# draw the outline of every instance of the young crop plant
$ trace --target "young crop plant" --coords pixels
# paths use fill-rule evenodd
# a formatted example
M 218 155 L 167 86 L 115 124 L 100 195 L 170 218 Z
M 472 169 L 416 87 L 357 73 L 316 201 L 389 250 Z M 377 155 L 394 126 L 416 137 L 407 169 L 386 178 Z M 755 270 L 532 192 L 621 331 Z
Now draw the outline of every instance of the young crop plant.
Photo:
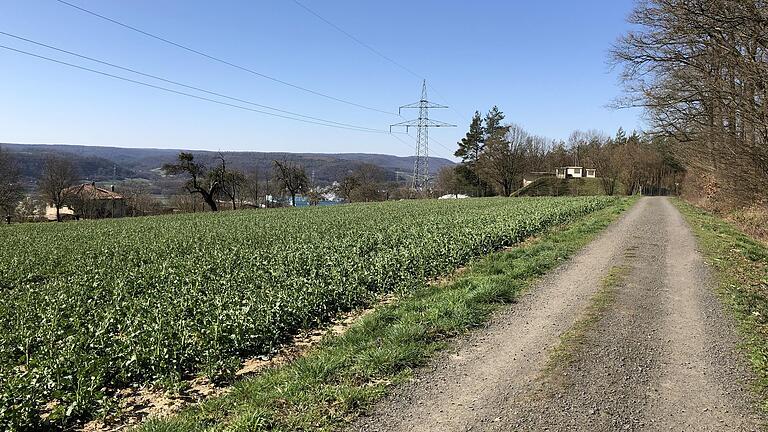
M 370 303 L 377 295 L 393 292 L 405 294 L 434 278 L 445 275 L 475 257 L 518 242 L 549 227 L 565 223 L 612 204 L 616 197 L 582 197 L 578 198 L 544 198 L 405 201 L 301 209 L 195 214 L 57 224 L 16 225 L 0 230 L 0 410 L 0 430 L 27 430 L 63 427 L 110 411 L 116 391 L 131 385 L 171 385 L 186 377 L 204 374 L 217 381 L 230 379 L 244 357 L 268 353 L 300 330 L 315 327 L 344 311 Z

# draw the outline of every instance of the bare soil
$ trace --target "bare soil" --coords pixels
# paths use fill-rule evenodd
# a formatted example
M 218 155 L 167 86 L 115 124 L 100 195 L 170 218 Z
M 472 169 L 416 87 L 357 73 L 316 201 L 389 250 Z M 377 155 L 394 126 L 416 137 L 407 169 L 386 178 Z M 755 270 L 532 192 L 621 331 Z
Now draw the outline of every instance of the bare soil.
M 464 338 L 428 367 L 416 372 L 414 379 L 394 392 L 349 428 L 356 431 L 577 431 L 655 430 L 699 431 L 764 431 L 766 423 L 749 388 L 751 376 L 744 354 L 739 349 L 735 326 L 717 299 L 709 272 L 696 247 L 695 239 L 679 213 L 666 198 L 643 198 L 595 241 L 521 297 L 518 303 L 497 314 L 487 327 Z M 579 327 L 602 289 L 605 276 L 618 265 L 628 270 L 612 289 L 609 303 L 600 308 L 600 316 Z M 562 344 L 561 335 L 578 328 L 577 343 Z M 568 355 L 552 357 L 552 352 L 568 350 Z

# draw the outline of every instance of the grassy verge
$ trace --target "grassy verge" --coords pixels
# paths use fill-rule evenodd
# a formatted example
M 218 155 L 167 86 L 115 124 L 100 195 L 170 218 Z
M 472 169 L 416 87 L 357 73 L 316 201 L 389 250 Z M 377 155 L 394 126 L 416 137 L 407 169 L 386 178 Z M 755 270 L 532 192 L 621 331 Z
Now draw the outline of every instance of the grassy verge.
M 715 268 L 719 284 L 718 293 L 733 313 L 738 323 L 751 364 L 757 376 L 756 389 L 762 397 L 762 408 L 768 413 L 768 248 L 723 220 L 679 200 L 674 200 L 675 204 L 690 224 L 708 261 Z
M 560 343 L 551 351 L 545 370 L 544 376 L 549 379 L 555 377 L 559 371 L 565 368 L 579 349 L 585 343 L 587 332 L 598 323 L 605 312 L 614 301 L 617 287 L 623 282 L 630 268 L 626 266 L 614 266 L 602 280 L 599 291 L 593 296 L 585 313 L 573 326 L 560 337 Z
M 150 420 L 138 429 L 143 432 L 298 430 L 330 430 L 350 420 L 384 394 L 390 386 L 408 379 L 413 368 L 423 364 L 437 351 L 447 346 L 449 339 L 485 322 L 493 311 L 501 305 L 512 302 L 518 294 L 529 287 L 542 275 L 556 266 L 586 244 L 635 201 L 624 198 L 610 207 L 586 216 L 582 220 L 550 231 L 513 249 L 492 254 L 473 263 L 467 271 L 444 283 L 429 286 L 393 304 L 384 306 L 363 318 L 341 336 L 329 337 L 307 355 L 284 367 L 269 370 L 261 375 L 237 382 L 231 392 L 224 396 L 211 399 L 170 418 Z

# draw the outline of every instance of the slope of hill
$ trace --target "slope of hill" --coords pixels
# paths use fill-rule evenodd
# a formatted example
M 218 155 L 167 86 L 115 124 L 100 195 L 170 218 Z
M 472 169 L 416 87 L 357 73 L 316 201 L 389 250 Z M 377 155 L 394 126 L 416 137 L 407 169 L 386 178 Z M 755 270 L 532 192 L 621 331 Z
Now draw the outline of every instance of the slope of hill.
M 39 177 L 46 157 L 53 155 L 70 158 L 74 161 L 82 178 L 97 181 L 116 179 L 136 178 L 155 179 L 159 177 L 159 168 L 165 163 L 174 161 L 181 149 L 157 149 L 108 147 L 53 144 L 24 144 L 0 143 L 2 147 L 14 155 L 20 164 L 22 175 L 28 182 Z M 409 172 L 413 169 L 414 157 L 402 157 L 382 154 L 348 153 L 331 154 L 325 153 L 249 152 L 225 152 L 228 164 L 234 168 L 249 172 L 257 171 L 266 176 L 271 170 L 272 161 L 286 159 L 303 164 L 309 174 L 313 172 L 318 183 L 329 183 L 339 179 L 362 163 L 370 163 L 379 166 L 389 173 L 393 180 L 397 171 Z M 216 162 L 217 152 L 209 151 L 191 151 L 199 161 L 212 165 Z M 431 157 L 429 161 L 430 171 L 435 174 L 440 168 L 454 164 L 447 159 Z
M 552 177 L 544 177 L 536 180 L 532 183 L 514 192 L 511 196 L 580 196 L 605 195 L 604 189 L 599 178 L 583 178 L 563 179 Z M 623 190 L 621 185 L 617 185 L 616 191 Z

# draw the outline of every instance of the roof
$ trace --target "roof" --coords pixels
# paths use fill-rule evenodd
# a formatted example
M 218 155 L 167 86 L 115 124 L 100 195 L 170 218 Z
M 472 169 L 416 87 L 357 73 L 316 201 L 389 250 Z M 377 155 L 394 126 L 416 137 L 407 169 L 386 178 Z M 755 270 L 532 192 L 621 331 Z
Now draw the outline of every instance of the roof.
M 100 200 L 121 200 L 125 198 L 121 195 L 109 190 L 97 187 L 94 183 L 87 183 L 70 187 L 64 190 L 65 194 L 79 195 L 93 199 Z

